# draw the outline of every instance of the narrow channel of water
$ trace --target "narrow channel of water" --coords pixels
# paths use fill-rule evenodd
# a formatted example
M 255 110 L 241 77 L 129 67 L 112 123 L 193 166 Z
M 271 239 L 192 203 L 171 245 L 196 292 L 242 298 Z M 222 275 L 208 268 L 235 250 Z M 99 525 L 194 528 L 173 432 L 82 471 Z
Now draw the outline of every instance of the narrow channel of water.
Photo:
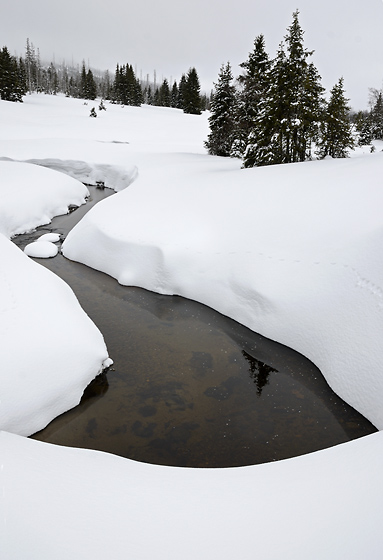
M 61 277 L 72 287 L 82 306 L 102 332 L 114 363 L 112 369 L 95 380 L 86 390 L 80 405 L 57 418 L 32 438 L 62 445 L 97 449 L 144 462 L 168 465 L 196 467 L 224 467 L 257 464 L 296 456 L 332 446 L 377 431 L 373 425 L 334 394 L 317 368 L 308 360 L 293 350 L 269 340 L 205 306 L 177 296 L 162 296 L 139 288 L 123 287 L 107 275 L 66 259 L 60 254 L 52 259 L 34 259 Z M 60 232 L 64 237 L 83 213 L 97 200 L 111 193 L 90 187 L 92 202 L 69 215 L 55 218 L 52 223 L 31 234 L 19 236 L 13 240 L 21 248 L 46 231 Z

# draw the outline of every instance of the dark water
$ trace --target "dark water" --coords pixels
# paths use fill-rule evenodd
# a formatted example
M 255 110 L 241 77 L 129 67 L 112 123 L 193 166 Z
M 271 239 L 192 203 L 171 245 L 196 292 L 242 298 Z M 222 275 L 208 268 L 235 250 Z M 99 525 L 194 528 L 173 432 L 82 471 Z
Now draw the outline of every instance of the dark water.
M 67 260 L 60 254 L 53 259 L 35 259 L 68 282 L 76 294 L 82 306 L 103 333 L 114 365 L 107 373 L 100 376 L 87 388 L 79 406 L 54 420 L 33 438 L 62 445 L 98 449 L 140 461 L 159 464 L 196 467 L 223 467 L 256 464 L 300 455 L 348 441 L 376 431 L 373 425 L 334 394 L 317 368 L 308 360 L 294 351 L 261 336 L 205 306 L 177 296 L 163 296 L 137 288 L 122 287 L 113 279 L 97 271 Z M 14 241 L 21 247 L 46 231 L 60 232 L 64 237 L 78 218 L 81 208 L 69 216 L 56 218 L 49 227 L 40 228 L 39 232 L 17 237 Z M 91 189 L 93 202 L 110 192 Z

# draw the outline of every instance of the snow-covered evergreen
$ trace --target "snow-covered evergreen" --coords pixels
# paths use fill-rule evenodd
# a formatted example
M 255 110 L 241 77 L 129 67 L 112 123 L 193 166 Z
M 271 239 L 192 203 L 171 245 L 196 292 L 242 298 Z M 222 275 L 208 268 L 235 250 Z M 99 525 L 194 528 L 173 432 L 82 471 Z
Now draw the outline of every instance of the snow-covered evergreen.
M 349 150 L 355 148 L 355 142 L 349 117 L 350 108 L 348 105 L 348 100 L 345 96 L 344 85 L 344 81 L 341 77 L 332 89 L 330 97 L 320 128 L 320 137 L 318 143 L 317 155 L 321 158 L 328 156 L 335 158 L 343 158 L 348 157 Z
M 205 145 L 210 155 L 226 156 L 230 156 L 235 132 L 235 120 L 234 120 L 236 101 L 236 96 L 235 89 L 232 83 L 233 77 L 229 61 L 226 65 L 222 65 L 215 88 L 211 105 L 211 114 L 209 118 L 210 132 Z

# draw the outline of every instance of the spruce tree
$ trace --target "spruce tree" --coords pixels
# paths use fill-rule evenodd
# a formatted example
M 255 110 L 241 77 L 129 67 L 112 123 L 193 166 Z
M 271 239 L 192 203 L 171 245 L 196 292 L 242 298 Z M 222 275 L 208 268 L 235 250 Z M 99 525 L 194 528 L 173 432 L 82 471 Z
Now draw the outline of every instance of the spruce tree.
M 179 95 L 177 83 L 175 80 L 171 91 L 170 106 L 176 108 L 177 107 L 178 99 L 178 95 Z
M 323 103 L 322 99 L 323 89 L 320 83 L 320 76 L 312 63 L 308 64 L 307 59 L 314 53 L 306 50 L 303 44 L 303 31 L 298 20 L 299 10 L 293 13 L 293 21 L 285 38 L 288 55 L 286 61 L 286 81 L 284 94 L 287 108 L 284 125 L 284 151 L 283 158 L 284 162 L 291 162 L 304 161 L 306 157 L 307 144 L 311 139 L 313 129 L 320 120 Z
M 285 41 L 280 44 L 276 57 L 272 62 L 267 74 L 268 82 L 268 88 L 260 102 L 249 137 L 248 145 L 244 157 L 244 167 L 303 161 L 311 157 L 311 143 L 317 136 L 317 132 L 323 109 L 323 88 L 320 83 L 320 77 L 313 63 L 309 63 L 307 59 L 313 54 L 304 47 L 303 37 L 304 33 L 299 22 L 299 11 L 293 13 L 293 20 L 285 37 Z
M 22 102 L 22 97 L 25 93 L 25 89 L 22 80 L 20 69 L 16 58 L 10 55 L 8 49 L 4 46 L 0 52 L 0 99 L 8 101 L 18 102 Z
M 378 140 L 383 140 L 383 96 L 381 90 L 377 95 L 376 100 L 371 110 L 370 117 L 371 130 L 372 138 Z
M 226 65 L 222 65 L 214 91 L 211 106 L 211 114 L 209 118 L 210 132 L 205 145 L 210 155 L 226 156 L 230 156 L 232 146 L 234 137 L 235 123 L 236 91 L 232 83 L 233 78 L 229 61 Z
M 185 74 L 182 74 L 179 84 L 178 89 L 177 108 L 182 109 L 184 109 L 185 103 L 185 99 L 187 84 L 186 78 Z
M 88 71 L 86 75 L 86 99 L 93 100 L 96 98 L 97 94 L 97 87 L 92 72 L 89 68 Z
M 283 129 L 285 122 L 285 115 L 287 112 L 287 106 L 285 103 L 284 92 L 286 77 L 286 55 L 283 42 L 281 43 L 277 52 L 276 58 L 273 60 L 268 73 L 268 87 L 263 98 L 259 103 L 257 113 L 253 120 L 252 127 L 249 134 L 243 161 L 243 167 L 247 168 L 257 166 L 269 165 L 281 163 L 283 159 Z
M 264 100 L 268 85 L 268 73 L 270 65 L 269 57 L 265 49 L 264 35 L 258 35 L 254 42 L 254 48 L 246 61 L 240 64 L 240 67 L 244 69 L 243 74 L 239 76 L 238 80 L 240 87 L 235 118 L 236 122 L 236 129 L 232 155 L 239 157 L 243 156 L 245 150 L 248 143 L 249 135 L 255 125 L 262 101 Z
M 353 137 L 351 124 L 349 118 L 350 107 L 348 105 L 349 100 L 345 97 L 344 84 L 343 78 L 340 78 L 331 91 L 325 114 L 321 126 L 317 154 L 319 158 L 323 158 L 327 156 L 334 158 L 343 158 L 348 157 L 349 150 L 355 148 L 355 142 Z
M 80 94 L 82 99 L 88 99 L 87 94 L 87 75 L 86 70 L 85 63 L 83 60 L 80 82 Z
M 159 104 L 162 106 L 166 107 L 170 107 L 171 103 L 171 96 L 168 82 L 166 78 L 165 77 L 162 84 L 159 89 Z
M 199 80 L 197 72 L 195 68 L 190 68 L 187 74 L 186 79 L 186 83 L 185 88 L 183 92 L 183 112 L 191 114 L 201 114 L 201 108 L 200 85 Z
M 356 132 L 358 133 L 358 144 L 361 146 L 370 145 L 373 139 L 372 129 L 371 114 L 370 112 L 359 111 L 356 116 L 355 123 Z

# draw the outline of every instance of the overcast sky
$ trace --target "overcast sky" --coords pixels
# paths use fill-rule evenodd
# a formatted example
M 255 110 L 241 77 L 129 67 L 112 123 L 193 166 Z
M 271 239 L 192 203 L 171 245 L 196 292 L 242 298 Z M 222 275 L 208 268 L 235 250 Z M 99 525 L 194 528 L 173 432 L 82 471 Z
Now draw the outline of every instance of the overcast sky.
M 369 87 L 382 88 L 383 81 L 383 0 L 324 0 L 317 2 L 310 0 L 147 0 L 143 2 L 124 0 L 65 0 L 57 2 L 53 0 L 0 0 L 0 47 L 7 46 L 11 54 L 24 55 L 27 37 L 38 48 L 42 59 L 80 63 L 83 59 L 93 68 L 114 71 L 116 64 L 130 63 L 136 68 L 138 77 L 152 76 L 155 68 L 158 82 L 163 78 L 177 80 L 192 66 L 196 67 L 203 89 L 208 92 L 217 78 L 221 63 L 231 62 L 235 76 L 239 73 L 238 64 L 246 60 L 257 35 L 264 33 L 267 52 L 273 57 L 291 22 L 293 12 L 299 8 L 301 25 L 305 33 L 305 47 L 315 51 L 312 59 L 321 74 L 323 86 L 328 90 L 343 76 L 347 95 L 354 109 L 367 109 Z

